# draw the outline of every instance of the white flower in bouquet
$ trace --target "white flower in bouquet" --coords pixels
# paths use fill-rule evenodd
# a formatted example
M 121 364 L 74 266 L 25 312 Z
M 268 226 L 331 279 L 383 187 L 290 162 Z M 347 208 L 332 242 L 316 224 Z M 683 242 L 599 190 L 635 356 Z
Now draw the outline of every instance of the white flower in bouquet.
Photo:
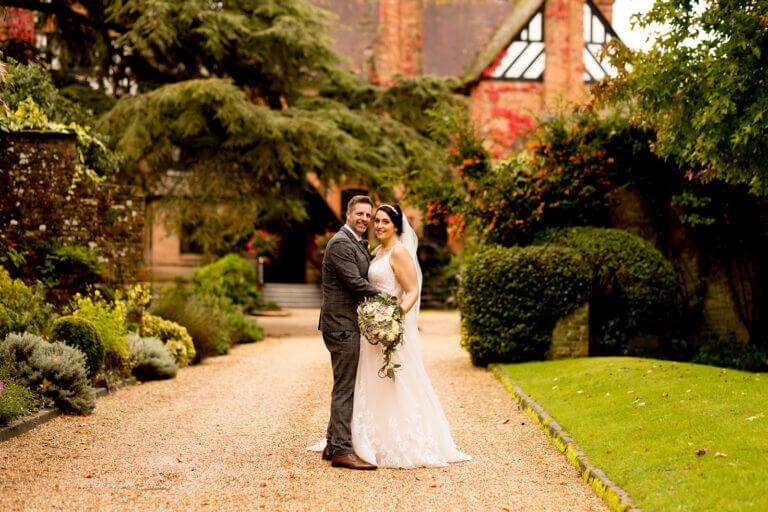
M 373 345 L 381 344 L 384 358 L 384 364 L 379 371 L 379 376 L 395 379 L 395 371 L 400 365 L 391 363 L 391 357 L 397 347 L 403 340 L 402 309 L 395 299 L 386 295 L 380 295 L 366 299 L 358 308 L 358 324 L 362 335 Z

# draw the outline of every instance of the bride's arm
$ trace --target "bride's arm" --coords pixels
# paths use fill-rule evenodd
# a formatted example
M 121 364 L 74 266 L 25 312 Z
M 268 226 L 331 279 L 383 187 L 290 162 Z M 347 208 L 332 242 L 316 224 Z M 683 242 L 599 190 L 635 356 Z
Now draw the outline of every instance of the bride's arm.
M 397 280 L 405 293 L 400 304 L 405 314 L 413 307 L 419 296 L 417 271 L 413 260 L 405 247 L 400 244 L 393 249 L 390 259 L 390 264 Z

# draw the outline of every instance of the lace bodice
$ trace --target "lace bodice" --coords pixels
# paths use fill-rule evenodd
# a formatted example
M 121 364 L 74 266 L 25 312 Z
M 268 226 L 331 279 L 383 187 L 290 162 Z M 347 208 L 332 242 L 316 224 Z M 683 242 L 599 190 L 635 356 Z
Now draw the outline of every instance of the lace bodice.
M 391 253 L 391 249 L 388 253 L 376 260 L 370 265 L 368 273 L 368 279 L 370 283 L 385 293 L 398 297 L 402 295 L 402 289 L 398 282 L 392 269 L 389 261 Z

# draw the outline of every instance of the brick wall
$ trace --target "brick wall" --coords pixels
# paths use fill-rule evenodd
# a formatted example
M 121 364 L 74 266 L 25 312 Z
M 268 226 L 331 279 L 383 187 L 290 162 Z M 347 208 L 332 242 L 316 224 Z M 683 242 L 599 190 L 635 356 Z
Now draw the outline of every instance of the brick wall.
M 88 179 L 81 180 L 74 189 L 71 198 L 67 196 L 78 159 L 75 135 L 67 134 L 29 132 L 6 135 L 0 142 L 0 240 L 18 242 L 32 237 L 65 245 L 80 245 L 99 249 L 108 281 L 115 284 L 134 282 L 141 274 L 144 251 L 144 199 L 135 189 L 111 185 L 98 186 Z
M 424 11 L 422 0 L 379 0 L 379 22 L 377 34 L 374 43 L 374 72 L 377 79 L 385 82 L 392 76 L 396 74 L 407 76 L 416 75 L 421 73 L 423 15 Z

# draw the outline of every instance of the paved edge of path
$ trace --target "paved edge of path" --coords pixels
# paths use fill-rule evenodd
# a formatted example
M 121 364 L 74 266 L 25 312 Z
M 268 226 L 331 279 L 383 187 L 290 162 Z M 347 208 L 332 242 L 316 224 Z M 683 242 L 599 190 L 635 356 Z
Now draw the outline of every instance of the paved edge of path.
M 37 426 L 57 418 L 62 412 L 58 407 L 45 408 L 33 414 L 14 420 L 4 427 L 0 427 L 0 442 L 6 441 L 23 434 L 33 429 Z M 116 382 L 109 387 L 97 388 L 95 391 L 96 399 L 113 393 L 126 386 L 136 384 L 132 378 Z
M 632 500 L 626 492 L 607 477 L 602 470 L 593 466 L 584 452 L 567 431 L 562 428 L 557 421 L 523 391 L 509 376 L 500 365 L 494 364 L 487 367 L 509 392 L 524 411 L 538 424 L 554 446 L 565 455 L 568 462 L 576 468 L 582 479 L 590 485 L 595 492 L 613 512 L 643 512 L 638 508 L 634 507 Z

